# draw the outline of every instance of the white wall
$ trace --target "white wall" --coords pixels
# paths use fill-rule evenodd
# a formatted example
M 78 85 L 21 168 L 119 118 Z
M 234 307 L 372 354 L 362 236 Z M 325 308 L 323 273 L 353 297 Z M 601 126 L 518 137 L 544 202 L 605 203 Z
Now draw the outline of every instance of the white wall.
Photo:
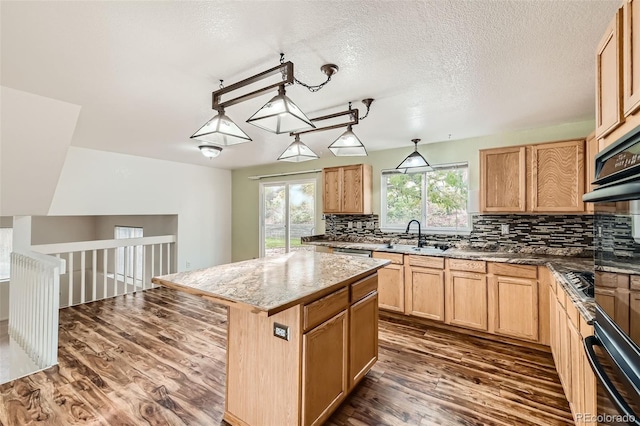
M 80 106 L 2 86 L 0 94 L 0 120 L 2 124 L 0 133 L 0 215 L 8 216 L 23 215 L 45 215 L 49 208 L 66 154 L 80 113 Z
M 63 168 L 48 214 L 55 216 L 94 215 L 177 215 L 177 235 L 178 271 L 186 270 L 186 263 L 190 262 L 190 269 L 206 267 L 231 261 L 231 171 L 76 147 L 70 147 Z
M 8 319 L 9 313 L 9 281 L 0 281 L 0 321 Z M 0 227 L 13 227 L 13 217 L 0 217 Z

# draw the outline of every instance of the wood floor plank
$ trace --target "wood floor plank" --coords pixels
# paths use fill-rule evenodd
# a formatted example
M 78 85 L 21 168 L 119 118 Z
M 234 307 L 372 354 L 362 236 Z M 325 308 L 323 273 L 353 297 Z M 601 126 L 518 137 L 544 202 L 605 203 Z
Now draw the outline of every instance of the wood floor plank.
M 64 309 L 60 311 L 59 365 L 0 386 L 0 426 L 29 425 L 223 425 L 222 416 L 224 410 L 227 312 L 225 307 L 185 293 L 159 288 L 134 294 Z M 403 318 L 383 316 L 379 324 L 379 361 L 327 422 L 329 426 L 413 425 L 571 425 L 571 415 L 549 352 L 534 346 L 515 346 Z

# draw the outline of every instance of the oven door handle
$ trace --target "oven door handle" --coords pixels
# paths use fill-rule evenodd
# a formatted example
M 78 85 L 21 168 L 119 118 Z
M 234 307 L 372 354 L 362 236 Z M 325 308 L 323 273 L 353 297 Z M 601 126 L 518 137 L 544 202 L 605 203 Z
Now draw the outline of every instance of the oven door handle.
M 611 380 L 598 360 L 593 346 L 598 346 L 601 344 L 595 336 L 589 336 L 584 339 L 584 345 L 586 352 L 587 358 L 595 374 L 603 386 L 610 399 L 614 404 L 620 413 L 624 415 L 633 422 L 628 424 L 640 425 L 640 417 L 636 416 L 636 415 L 613 384 Z

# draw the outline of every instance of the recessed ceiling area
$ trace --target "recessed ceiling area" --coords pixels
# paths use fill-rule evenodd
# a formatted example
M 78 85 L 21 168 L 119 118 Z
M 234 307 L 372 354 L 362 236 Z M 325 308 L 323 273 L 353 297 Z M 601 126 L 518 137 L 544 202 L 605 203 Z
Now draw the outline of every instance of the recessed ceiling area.
M 319 70 L 324 63 L 336 63 L 341 70 L 316 94 L 296 84 L 287 88 L 287 94 L 310 118 L 344 110 L 350 101 L 364 113 L 363 98 L 375 98 L 370 115 L 353 129 L 369 151 L 411 146 L 413 137 L 425 143 L 472 137 L 587 120 L 594 118 L 595 74 L 595 48 L 621 1 L 344 1 L 72 2 L 1 2 L 1 85 L 82 106 L 72 142 L 75 146 L 228 169 L 273 163 L 294 137 L 272 134 L 244 122 L 277 92 L 229 107 L 226 112 L 254 141 L 226 148 L 216 159 L 205 159 L 190 136 L 214 115 L 210 97 L 222 78 L 227 86 L 278 64 L 280 51 L 295 64 L 295 77 L 307 83 L 318 84 L 326 78 Z M 303 135 L 302 140 L 321 157 L 333 156 L 327 148 L 345 129 Z

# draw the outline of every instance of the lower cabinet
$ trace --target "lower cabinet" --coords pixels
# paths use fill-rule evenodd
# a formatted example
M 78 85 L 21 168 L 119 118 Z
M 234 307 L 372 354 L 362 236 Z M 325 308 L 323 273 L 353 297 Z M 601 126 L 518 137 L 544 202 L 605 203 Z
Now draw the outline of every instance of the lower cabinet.
M 583 344 L 583 338 L 593 334 L 593 329 L 578 314 L 569 297 L 560 285 L 554 282 L 549 286 L 550 304 L 550 321 L 551 327 L 550 344 L 557 371 L 576 423 L 582 425 L 595 425 L 595 422 L 584 422 L 585 418 L 594 418 L 597 414 L 596 378 L 589 364 Z
M 378 293 L 375 292 L 350 306 L 350 325 L 349 329 L 350 341 L 349 387 L 352 387 L 361 380 L 377 360 L 378 356 Z
M 379 279 L 378 291 L 379 293 L 379 304 L 380 308 L 396 312 L 405 313 L 405 289 L 404 262 L 402 254 L 381 252 L 373 252 L 373 257 L 375 258 L 391 260 L 393 262 L 378 271 Z
M 407 314 L 443 322 L 445 321 L 445 294 L 444 271 L 442 270 L 419 267 L 411 267 L 407 272 L 407 287 L 406 291 L 410 293 L 406 304 L 407 308 L 406 312 Z
M 453 270 L 454 271 L 447 271 L 446 278 L 446 303 L 445 307 L 446 321 L 449 324 L 488 331 L 487 300 L 487 284 L 486 275 L 478 273 Z
M 348 390 L 347 374 L 348 370 L 348 311 L 344 310 L 325 322 L 303 335 L 303 374 L 304 380 L 302 386 L 303 399 L 302 410 L 303 425 L 320 424 L 326 413 L 333 412 L 341 402 Z

